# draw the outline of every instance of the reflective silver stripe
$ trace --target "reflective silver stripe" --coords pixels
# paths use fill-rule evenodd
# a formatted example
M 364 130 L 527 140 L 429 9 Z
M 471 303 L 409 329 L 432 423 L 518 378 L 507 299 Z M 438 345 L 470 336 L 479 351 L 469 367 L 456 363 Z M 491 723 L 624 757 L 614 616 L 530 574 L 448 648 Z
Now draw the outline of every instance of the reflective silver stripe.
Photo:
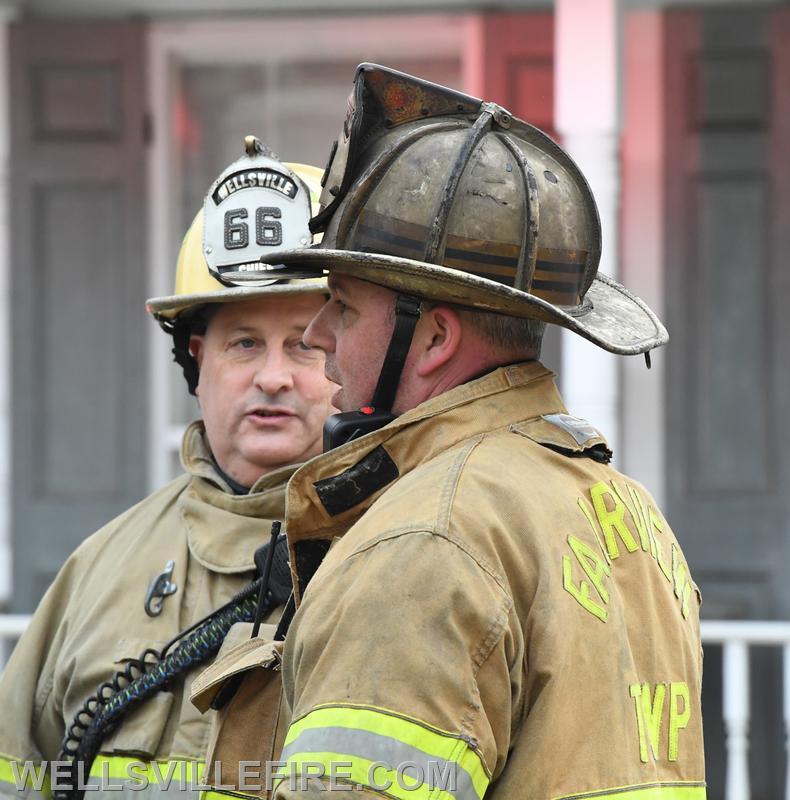
M 48 799 L 50 795 L 42 791 L 40 792 L 29 786 L 25 788 L 17 789 L 15 783 L 10 783 L 4 780 L 0 780 L 0 798 L 9 798 L 12 800 L 41 800 Z
M 95 789 L 86 787 L 84 800 L 148 800 L 148 798 L 177 797 L 187 800 L 199 800 L 201 791 L 186 784 L 183 788 L 178 781 L 173 781 L 166 790 L 160 783 L 150 783 L 144 788 L 134 789 L 130 788 L 135 785 L 140 786 L 141 784 L 128 781 L 112 779 L 105 782 L 88 781 L 88 786 L 95 786 Z
M 158 784 L 150 784 L 142 789 L 133 789 L 127 784 L 110 784 L 114 788 L 107 788 L 107 783 L 103 788 L 95 790 L 87 789 L 83 800 L 146 800 L 160 798 L 165 796 L 182 798 L 186 800 L 200 800 L 200 791 L 188 788 L 182 788 L 172 784 L 167 790 Z
M 91 777 L 87 782 L 84 800 L 150 800 L 160 799 L 166 796 L 183 800 L 199 800 L 201 792 L 197 780 L 193 783 L 180 781 L 175 776 L 166 789 L 164 784 L 151 781 L 144 787 L 142 782 L 126 778 L 111 777 L 106 780 L 102 778 Z
M 362 730 L 342 727 L 324 727 L 305 730 L 283 749 L 281 760 L 288 761 L 301 753 L 315 753 L 330 752 L 384 763 L 394 770 L 398 765 L 412 762 L 420 767 L 426 777 L 425 784 L 432 788 L 439 788 L 459 800 L 481 800 L 475 790 L 471 776 L 461 765 L 439 756 L 432 755 L 391 737 Z M 455 775 L 455 788 L 434 785 L 429 778 L 436 773 L 431 768 L 431 764 L 437 765 L 437 770 L 444 774 Z

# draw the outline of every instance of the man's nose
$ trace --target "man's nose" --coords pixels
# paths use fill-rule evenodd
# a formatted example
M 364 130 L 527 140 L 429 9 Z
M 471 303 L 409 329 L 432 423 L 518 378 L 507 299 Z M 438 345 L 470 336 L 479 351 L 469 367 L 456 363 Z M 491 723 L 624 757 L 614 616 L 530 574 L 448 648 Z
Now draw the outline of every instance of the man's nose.
M 306 328 L 302 338 L 305 343 L 311 347 L 317 348 L 329 353 L 334 352 L 334 339 L 331 335 L 327 322 L 327 317 L 332 302 L 327 302 L 313 318 Z
M 275 395 L 279 392 L 293 388 L 294 384 L 292 364 L 281 346 L 277 348 L 267 348 L 261 359 L 254 376 L 254 383 L 262 391 L 269 395 Z

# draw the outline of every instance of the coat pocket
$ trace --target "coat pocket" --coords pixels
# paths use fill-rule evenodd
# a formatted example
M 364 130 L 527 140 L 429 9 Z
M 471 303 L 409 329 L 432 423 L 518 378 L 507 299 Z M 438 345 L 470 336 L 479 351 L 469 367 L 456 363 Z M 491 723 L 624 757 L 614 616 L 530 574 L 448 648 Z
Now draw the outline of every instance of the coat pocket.
M 173 708 L 174 695 L 170 692 L 162 691 L 149 697 L 123 715 L 114 731 L 106 738 L 101 748 L 102 752 L 117 755 L 127 755 L 148 760 L 155 758 Z M 146 648 L 163 646 L 164 643 L 152 643 L 147 640 L 134 640 L 126 639 L 118 642 L 114 655 L 115 669 L 122 670 L 131 659 Z
M 191 696 L 192 701 L 202 712 L 217 706 L 206 764 L 205 783 L 216 788 L 229 789 L 264 798 L 268 797 L 274 760 L 282 749 L 287 724 L 283 712 L 282 682 L 280 668 L 283 643 L 259 638 L 245 641 L 221 654 L 214 663 L 194 680 Z

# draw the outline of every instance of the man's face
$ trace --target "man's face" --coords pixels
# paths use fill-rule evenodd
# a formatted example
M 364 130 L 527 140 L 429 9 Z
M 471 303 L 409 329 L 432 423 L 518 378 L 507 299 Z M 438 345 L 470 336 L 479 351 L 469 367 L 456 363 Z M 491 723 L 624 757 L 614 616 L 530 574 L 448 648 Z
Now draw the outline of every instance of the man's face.
M 332 403 L 343 411 L 351 411 L 371 403 L 375 388 L 394 325 L 393 313 L 395 293 L 389 289 L 349 276 L 333 273 L 329 275 L 330 298 L 307 328 L 304 337 L 306 343 L 326 352 L 326 376 L 342 386 L 334 396 Z
M 326 301 L 322 295 L 308 294 L 283 297 L 270 296 L 219 305 L 204 335 L 191 337 L 190 348 L 199 365 L 198 398 L 209 444 L 220 467 L 242 485 L 250 486 L 262 475 L 279 467 L 303 461 L 321 452 L 323 422 L 333 411 L 330 400 L 337 387 L 324 377 L 324 356 L 320 350 L 310 348 L 303 341 L 304 329 Z

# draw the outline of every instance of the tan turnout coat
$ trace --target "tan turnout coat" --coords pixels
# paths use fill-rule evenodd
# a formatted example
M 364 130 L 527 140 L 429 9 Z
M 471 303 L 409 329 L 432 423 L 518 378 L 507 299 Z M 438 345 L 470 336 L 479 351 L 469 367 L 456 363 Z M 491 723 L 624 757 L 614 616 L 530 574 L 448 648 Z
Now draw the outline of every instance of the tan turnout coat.
M 187 473 L 137 504 L 86 540 L 65 563 L 19 642 L 0 681 L 0 794 L 14 797 L 39 795 L 30 786 L 21 794 L 16 789 L 12 763 L 57 759 L 66 726 L 97 687 L 148 647 L 159 649 L 179 632 L 225 603 L 254 577 L 253 551 L 269 538 L 272 520 L 283 518 L 285 484 L 295 468 L 287 467 L 260 478 L 249 495 L 235 496 L 216 471 L 204 441 L 202 424 L 196 422 L 186 430 L 181 458 Z M 193 673 L 171 691 L 160 693 L 130 713 L 105 742 L 95 768 L 123 782 L 127 763 L 160 761 L 161 773 L 166 774 L 169 761 L 198 762 L 205 758 L 210 720 L 199 713 L 188 700 Z M 144 611 L 145 593 L 152 579 L 162 571 L 168 559 L 176 562 L 172 578 L 179 589 L 164 600 L 160 616 L 150 617 Z M 198 784 L 192 763 L 176 769 L 173 793 L 181 798 L 197 797 L 175 786 L 183 774 L 188 783 Z M 143 800 L 146 792 L 134 791 L 128 796 Z M 102 793 L 90 790 L 86 796 L 95 800 Z M 121 793 L 113 789 L 107 796 L 119 800 Z M 150 787 L 157 797 L 161 786 Z
M 235 700 L 225 707 L 214 753 L 222 762 L 225 783 L 240 759 L 286 761 L 276 792 L 278 798 L 320 795 L 315 780 L 300 784 L 297 776 L 318 764 L 337 781 L 354 784 L 363 796 L 553 799 L 591 797 L 624 800 L 698 800 L 705 797 L 700 687 L 699 595 L 674 534 L 645 488 L 599 460 L 606 443 L 586 422 L 568 416 L 549 371 L 534 362 L 502 368 L 421 404 L 384 428 L 312 461 L 296 472 L 288 487 L 287 528 L 301 601 L 280 657 L 267 645 L 249 645 L 217 662 L 199 681 L 199 702 L 206 704 L 226 674 L 251 666 Z M 283 696 L 279 725 L 255 706 L 282 660 Z M 335 542 L 307 586 L 309 549 L 328 539 Z M 456 784 L 448 791 L 429 770 L 431 760 L 455 771 Z M 397 772 L 403 761 L 413 762 L 411 783 Z M 277 727 L 285 747 L 271 741 Z

